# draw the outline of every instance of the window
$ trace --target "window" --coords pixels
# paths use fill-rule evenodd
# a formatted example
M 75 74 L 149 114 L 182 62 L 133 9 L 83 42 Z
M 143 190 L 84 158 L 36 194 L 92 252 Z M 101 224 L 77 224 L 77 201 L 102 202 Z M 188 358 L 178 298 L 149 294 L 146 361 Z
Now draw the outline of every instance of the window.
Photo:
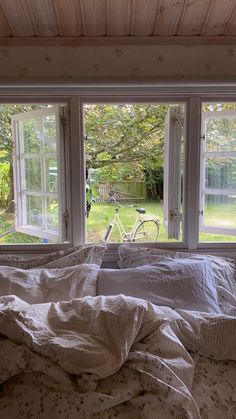
M 2 242 L 11 243 L 45 243 L 63 243 L 68 239 L 68 233 L 64 221 L 66 210 L 65 189 L 64 191 L 65 179 L 64 163 L 65 125 L 67 112 L 65 105 L 15 105 L 1 106 L 1 117 L 2 121 L 1 132 L 1 141 L 7 142 L 8 148 L 8 155 L 2 147 L 2 161 L 9 160 L 5 172 L 6 180 L 2 180 L 8 185 L 10 197 L 14 191 L 14 201 L 7 201 L 8 208 L 4 211 L 2 207 L 2 222 L 4 226 L 4 217 L 8 216 L 8 225 L 1 238 Z M 13 169 L 13 177 L 8 175 Z
M 201 173 L 200 196 L 200 239 L 202 242 L 213 241 L 218 242 L 236 241 L 236 105 L 232 103 L 223 103 L 219 104 L 209 103 L 204 103 L 202 109 L 202 125 L 201 148 Z
M 87 241 L 96 242 L 109 239 L 109 242 L 136 241 L 183 242 L 183 228 L 182 221 L 183 209 L 184 157 L 185 105 L 172 103 L 128 103 L 88 103 L 84 105 L 84 113 L 86 146 L 87 190 L 86 196 L 87 206 Z M 139 229 L 140 219 L 147 231 L 141 234 Z
M 174 239 L 179 240 L 181 236 L 181 224 L 183 216 L 182 211 L 182 203 L 183 199 L 182 194 L 183 190 L 182 186 L 184 173 L 184 163 L 183 159 L 184 155 L 184 129 L 185 125 L 184 120 L 184 107 L 177 105 L 169 107 L 166 117 L 165 124 L 164 147 L 164 185 L 163 183 L 164 191 L 164 222 L 168 237 L 168 239 Z
M 49 88 L 52 96 L 48 96 L 49 89 L 45 87 L 39 89 L 35 86 L 14 89 L 15 95 L 10 104 L 4 102 L 8 96 L 13 98 L 11 89 L 5 88 L 0 109 L 0 251 L 49 251 L 89 242 L 100 242 L 104 240 L 106 230 L 114 216 L 116 200 L 119 204 L 119 216 L 125 229 L 130 230 L 139 214 L 135 209 L 146 208 L 145 216 L 159 221 L 159 231 L 156 242 L 161 247 L 184 249 L 232 252 L 236 250 L 236 86 L 176 85 L 167 85 L 156 86 L 66 86 Z M 111 250 L 124 240 L 115 227 L 109 240 Z M 137 232 L 136 240 L 149 245 L 152 239 Z

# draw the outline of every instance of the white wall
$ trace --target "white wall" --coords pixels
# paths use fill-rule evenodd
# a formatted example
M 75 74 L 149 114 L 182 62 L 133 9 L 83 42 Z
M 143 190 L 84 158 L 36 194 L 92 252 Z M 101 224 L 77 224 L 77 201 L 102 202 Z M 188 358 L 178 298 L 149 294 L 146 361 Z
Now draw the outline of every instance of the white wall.
M 190 46 L 180 45 L 153 45 L 151 46 L 59 46 L 55 47 L 51 46 L 46 47 L 38 46 L 18 46 L 0 47 L 0 79 L 59 79 L 70 80 L 87 79 L 91 80 L 106 79 L 120 79 L 124 80 L 145 79 L 199 79 L 203 80 L 216 79 L 236 80 L 236 45 L 194 45 Z

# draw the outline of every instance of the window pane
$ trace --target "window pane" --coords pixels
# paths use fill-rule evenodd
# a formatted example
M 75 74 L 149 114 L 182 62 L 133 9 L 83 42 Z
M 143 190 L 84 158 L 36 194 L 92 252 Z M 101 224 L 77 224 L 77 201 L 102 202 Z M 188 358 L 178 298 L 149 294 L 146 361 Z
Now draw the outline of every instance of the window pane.
M 206 120 L 206 125 L 207 147 L 207 151 L 219 151 L 232 150 L 236 151 L 236 115 L 222 116 L 219 115 L 219 117 L 210 118 Z
M 47 198 L 47 228 L 50 230 L 58 231 L 58 200 L 55 198 Z
M 62 197 L 67 196 L 64 187 L 66 180 L 62 171 L 64 155 L 60 156 L 61 143 L 65 144 L 64 137 L 66 131 L 65 126 L 61 127 L 61 115 L 68 114 L 64 110 L 66 105 L 60 104 L 0 104 L 0 174 L 1 178 L 0 209 L 0 243 L 28 244 L 41 243 L 60 243 L 67 240 L 66 226 L 62 227 L 62 213 L 67 210 L 66 202 L 62 202 Z M 60 178 L 63 182 L 58 182 L 58 167 L 60 167 Z
M 205 224 L 213 227 L 236 228 L 236 195 L 217 195 L 211 194 L 213 195 L 206 195 L 205 202 Z
M 224 158 L 219 156 L 218 158 L 207 158 L 205 163 L 206 169 L 205 178 L 205 182 L 206 188 L 221 189 L 223 194 L 225 189 L 236 189 L 236 158 Z M 228 190 L 224 192 L 228 195 Z
M 43 209 L 42 202 L 42 198 L 37 196 L 26 196 L 26 224 L 29 225 L 40 227 L 42 228 L 43 226 L 43 218 L 42 207 Z
M 200 231 L 199 237 L 201 242 L 219 242 L 236 241 L 236 142 L 236 103 L 222 103 L 220 104 L 203 104 L 202 117 L 203 122 L 202 127 L 203 133 L 201 147 L 202 147 L 201 166 L 200 210 Z
M 181 104 L 135 104 L 86 104 L 84 109 L 85 133 L 87 137 L 86 145 L 87 171 L 86 199 L 87 207 L 87 242 L 103 241 L 111 220 L 115 221 L 109 241 L 114 242 L 131 241 L 148 242 L 155 241 L 162 242 L 183 240 L 182 221 L 183 217 L 182 210 L 183 199 L 182 188 L 184 177 L 184 121 L 185 107 Z M 137 228 L 144 221 L 143 230 Z M 120 212 L 117 217 L 116 207 Z
M 22 169 L 24 166 L 25 182 L 25 189 L 29 191 L 41 191 L 42 187 L 41 180 L 41 160 L 37 158 L 31 159 L 33 158 L 27 158 L 22 161 Z
M 51 115 L 44 118 L 43 119 L 43 128 L 44 142 L 45 152 L 47 153 L 54 152 L 55 154 L 56 148 L 56 124 L 55 115 Z
M 40 151 L 42 143 L 42 125 L 40 120 L 38 119 L 30 119 L 30 120 L 22 122 L 23 130 L 23 134 L 22 138 L 23 142 L 23 147 L 22 152 L 25 153 L 40 153 Z
M 58 181 L 57 160 L 52 158 L 45 158 L 45 174 L 46 188 L 46 192 L 57 192 L 58 188 L 57 181 L 58 183 Z

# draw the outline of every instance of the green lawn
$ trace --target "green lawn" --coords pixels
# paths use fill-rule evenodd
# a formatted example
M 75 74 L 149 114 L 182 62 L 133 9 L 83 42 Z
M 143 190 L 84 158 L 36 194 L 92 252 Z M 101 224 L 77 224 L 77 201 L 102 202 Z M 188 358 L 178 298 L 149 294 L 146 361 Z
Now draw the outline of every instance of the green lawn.
M 94 203 L 92 207 L 87 223 L 87 242 L 98 242 L 103 240 L 107 226 L 114 216 L 116 205 L 111 203 Z M 223 204 L 225 205 L 208 205 L 206 213 L 206 223 L 212 226 L 218 226 L 232 228 L 236 228 L 236 205 Z M 145 207 L 147 211 L 147 216 L 152 214 L 158 216 L 161 222 L 160 227 L 160 233 L 157 241 L 164 242 L 169 241 L 163 223 L 163 207 L 161 203 L 147 201 L 136 205 L 139 207 Z M 126 230 L 130 230 L 137 216 L 136 208 L 131 205 L 127 205 L 123 208 L 119 208 L 119 212 L 120 218 Z M 236 242 L 236 236 L 232 236 L 219 234 L 204 233 L 200 233 L 200 242 Z M 115 227 L 109 240 L 112 242 L 121 242 L 118 230 Z
M 87 242 L 99 242 L 103 240 L 107 227 L 109 223 L 113 218 L 115 213 L 116 205 L 112 203 L 96 203 L 92 205 L 90 214 L 87 220 Z M 140 208 L 145 207 L 147 215 L 153 215 L 159 217 L 161 223 L 159 236 L 158 241 L 167 241 L 167 236 L 164 228 L 163 221 L 163 214 L 162 205 L 159 203 L 147 201 L 133 205 L 126 204 L 124 208 L 119 208 L 119 215 L 122 223 L 127 233 L 131 229 L 138 215 L 136 208 Z M 114 227 L 110 240 L 112 242 L 122 242 L 117 227 Z
M 87 241 L 92 243 L 104 241 L 103 240 L 107 227 L 114 216 L 116 205 L 112 203 L 93 203 L 90 214 L 87 220 Z M 136 211 L 136 207 L 145 207 L 147 215 L 154 215 L 160 218 L 160 231 L 158 241 L 163 242 L 169 241 L 163 223 L 163 209 L 162 204 L 152 201 L 147 201 L 132 205 L 127 204 L 125 207 L 119 209 L 120 218 L 127 232 L 131 229 L 138 215 Z M 236 205 L 212 205 L 207 207 L 206 216 L 206 221 L 211 225 L 232 228 L 236 228 Z M 0 238 L 0 243 L 41 243 L 42 239 L 24 234 L 20 233 L 13 233 Z M 216 234 L 200 233 L 200 242 L 236 242 L 236 236 L 231 236 Z M 5 213 L 3 209 L 0 213 L 0 235 L 14 227 L 14 214 Z M 110 242 L 122 242 L 117 228 L 115 227 L 110 238 Z
M 236 205 L 228 204 L 217 204 L 208 204 L 206 208 L 205 215 L 205 224 L 215 227 L 230 228 L 236 228 Z M 200 233 L 200 242 L 236 242 L 236 236 L 224 235 L 218 234 Z

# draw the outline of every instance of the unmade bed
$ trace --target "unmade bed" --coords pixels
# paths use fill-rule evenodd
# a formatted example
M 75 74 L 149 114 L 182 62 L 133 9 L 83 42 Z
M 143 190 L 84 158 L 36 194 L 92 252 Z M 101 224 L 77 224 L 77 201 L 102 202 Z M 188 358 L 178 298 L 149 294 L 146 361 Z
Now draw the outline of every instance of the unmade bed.
M 39 259 L 37 267 L 0 266 L 0 381 L 0 414 L 2 418 L 122 418 L 126 419 L 153 418 L 199 418 L 208 419 L 236 418 L 236 315 L 235 262 L 228 259 L 162 251 L 121 246 L 119 254 L 120 270 L 102 270 L 100 266 L 104 249 L 88 250 L 82 256 L 78 248 L 64 263 L 65 254 L 48 263 Z

